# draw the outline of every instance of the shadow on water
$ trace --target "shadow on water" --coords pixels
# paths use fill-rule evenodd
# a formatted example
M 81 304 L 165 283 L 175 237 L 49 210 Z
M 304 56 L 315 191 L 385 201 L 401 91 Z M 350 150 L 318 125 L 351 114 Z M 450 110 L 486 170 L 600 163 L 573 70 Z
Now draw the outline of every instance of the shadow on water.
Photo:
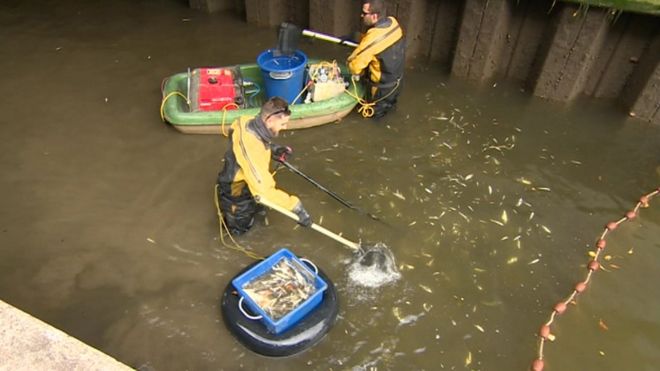
M 212 191 L 227 141 L 223 137 L 182 135 L 159 121 L 160 83 L 164 77 L 198 66 L 232 65 L 250 60 L 276 42 L 276 30 L 252 29 L 232 14 L 205 15 L 188 9 L 184 1 L 117 2 L 112 7 L 99 3 L 22 1 L 0 4 L 0 68 L 9 72 L 0 86 L 3 146 L 0 152 L 2 207 L 0 222 L 0 297 L 132 366 L 160 370 L 201 369 L 463 369 L 504 370 L 527 369 L 536 352 L 536 333 L 551 309 L 582 278 L 589 248 L 606 223 L 621 216 L 639 196 L 660 185 L 660 128 L 625 117 L 607 103 L 583 102 L 567 107 L 531 97 L 502 83 L 480 89 L 429 70 L 410 69 L 398 110 L 378 125 L 352 114 L 339 124 L 286 133 L 277 141 L 294 147 L 293 165 L 387 222 L 389 226 L 349 210 L 293 174 L 278 172 L 278 185 L 300 196 L 313 218 L 328 229 L 366 241 L 384 241 L 394 254 L 400 278 L 376 288 L 355 285 L 351 253 L 333 241 L 299 227 L 283 216 L 268 212 L 239 243 L 265 256 L 284 246 L 318 264 L 337 285 L 341 310 L 337 324 L 320 344 L 293 358 L 269 359 L 247 352 L 223 326 L 218 305 L 221 292 L 233 275 L 252 260 L 219 244 Z M 660 297 L 653 294 L 658 277 L 660 206 L 652 205 L 608 241 L 609 258 L 594 279 L 593 287 L 558 322 L 557 341 L 547 346 L 547 365 L 553 369 L 653 369 L 658 363 L 657 346 L 660 335 Z M 344 59 L 347 49 L 306 40 L 300 45 L 308 55 Z

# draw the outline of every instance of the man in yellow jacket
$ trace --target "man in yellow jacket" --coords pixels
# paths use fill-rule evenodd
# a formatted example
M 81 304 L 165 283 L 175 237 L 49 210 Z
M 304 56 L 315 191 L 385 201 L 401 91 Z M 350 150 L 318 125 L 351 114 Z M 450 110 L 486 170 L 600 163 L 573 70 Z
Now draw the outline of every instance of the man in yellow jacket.
M 358 76 L 367 71 L 369 90 L 368 102 L 375 103 L 373 118 L 377 119 L 382 117 L 395 107 L 401 87 L 401 82 L 404 70 L 405 50 L 405 39 L 401 28 L 397 20 L 393 17 L 387 17 L 385 4 L 383 0 L 364 0 L 361 15 L 364 24 L 368 29 L 359 44 L 347 60 L 347 64 L 351 73 Z
M 313 224 L 310 215 L 303 207 L 301 201 L 296 197 L 276 188 L 276 183 L 269 169 L 270 160 L 280 158 L 291 152 L 290 148 L 272 143 L 272 139 L 277 136 L 282 129 L 286 128 L 291 114 L 287 102 L 279 97 L 273 97 L 263 104 L 259 114 L 254 117 L 242 116 L 231 125 L 230 146 L 224 156 L 224 166 L 217 179 L 217 189 L 222 216 L 231 234 L 238 235 L 247 232 L 253 224 L 255 215 L 259 209 L 254 197 L 267 200 L 295 213 L 299 218 L 299 224 L 307 227 Z

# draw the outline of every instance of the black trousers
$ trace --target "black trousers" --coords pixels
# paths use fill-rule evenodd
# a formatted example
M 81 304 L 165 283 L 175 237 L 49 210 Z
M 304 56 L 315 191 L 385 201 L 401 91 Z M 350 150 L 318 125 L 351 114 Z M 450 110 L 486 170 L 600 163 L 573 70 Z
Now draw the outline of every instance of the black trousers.
M 260 209 L 254 198 L 246 188 L 239 197 L 237 197 L 222 191 L 230 187 L 219 186 L 218 193 L 220 204 L 221 213 L 225 223 L 232 235 L 240 235 L 248 231 L 254 223 L 254 218 L 256 214 Z
M 397 103 L 401 88 L 401 83 L 397 84 L 387 84 L 389 85 L 384 87 L 380 86 L 377 86 L 376 94 L 372 94 L 371 102 L 377 102 L 374 107 L 374 113 L 373 118 L 377 119 L 381 118 L 387 114 L 390 110 L 394 109 Z M 381 98 L 386 97 L 383 99 Z

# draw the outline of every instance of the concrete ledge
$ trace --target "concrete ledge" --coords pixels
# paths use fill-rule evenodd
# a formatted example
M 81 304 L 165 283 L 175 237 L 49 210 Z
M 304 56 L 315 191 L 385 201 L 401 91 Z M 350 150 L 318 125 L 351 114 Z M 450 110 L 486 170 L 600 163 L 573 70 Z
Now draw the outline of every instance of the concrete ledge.
M 0 369 L 7 370 L 133 370 L 126 365 L 55 328 L 0 300 Z

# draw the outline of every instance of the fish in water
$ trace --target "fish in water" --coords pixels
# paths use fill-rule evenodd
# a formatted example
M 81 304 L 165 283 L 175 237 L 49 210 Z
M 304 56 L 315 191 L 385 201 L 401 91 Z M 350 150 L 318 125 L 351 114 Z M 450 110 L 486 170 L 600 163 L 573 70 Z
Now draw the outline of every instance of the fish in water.
M 353 262 L 348 270 L 348 274 L 351 280 L 360 286 L 376 288 L 389 283 L 398 280 L 401 276 L 396 265 L 396 262 L 392 253 L 386 245 L 379 243 L 374 246 L 365 247 L 361 246 Z
M 269 270 L 265 273 L 245 284 L 242 288 L 248 296 L 265 312 L 274 320 L 278 320 L 296 308 L 311 296 L 316 290 L 313 274 L 296 262 L 286 258 L 282 258 Z
M 384 244 L 377 244 L 377 245 L 365 248 L 362 249 L 362 253 L 359 257 L 359 262 L 362 266 L 373 267 L 380 271 L 390 273 L 398 273 L 398 270 L 396 266 L 394 257 L 390 250 Z

